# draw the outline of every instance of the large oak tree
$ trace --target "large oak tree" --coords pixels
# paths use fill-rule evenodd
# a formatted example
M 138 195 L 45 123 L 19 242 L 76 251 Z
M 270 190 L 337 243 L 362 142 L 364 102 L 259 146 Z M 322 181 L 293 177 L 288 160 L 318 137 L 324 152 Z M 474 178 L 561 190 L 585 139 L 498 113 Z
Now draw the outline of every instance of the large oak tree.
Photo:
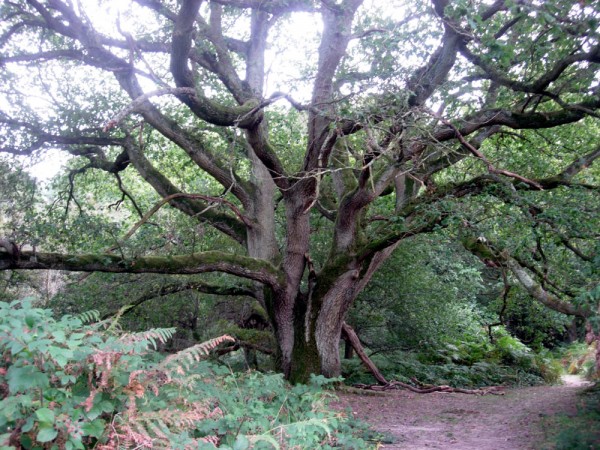
M 525 193 L 577 188 L 595 191 L 598 187 L 577 178 L 600 156 L 598 145 L 565 147 L 565 132 L 542 135 L 561 158 L 539 152 L 523 152 L 524 145 L 511 145 L 507 137 L 526 143 L 528 130 L 582 130 L 593 137 L 600 108 L 598 18 L 597 2 L 553 0 L 543 2 L 442 0 L 403 2 L 348 0 L 134 0 L 117 15 L 117 1 L 6 0 L 1 7 L 2 138 L 0 152 L 31 156 L 55 147 L 85 161 L 69 173 L 72 184 L 83 171 L 100 170 L 114 176 L 127 201 L 136 202 L 120 175 L 134 171 L 163 199 L 138 224 L 146 227 L 154 210 L 165 204 L 221 233 L 231 243 L 206 251 L 172 255 L 107 251 L 96 254 L 64 254 L 21 250 L 5 239 L 0 250 L 0 269 L 51 269 L 92 272 L 186 274 L 221 272 L 251 282 L 252 292 L 243 287 L 238 292 L 255 296 L 267 310 L 277 341 L 280 367 L 290 380 L 303 381 L 313 372 L 336 377 L 340 372 L 339 342 L 344 318 L 353 301 L 400 241 L 453 224 L 452 203 L 485 194 L 539 215 L 534 206 L 520 200 Z M 465 247 L 487 260 L 506 267 L 539 301 L 569 314 L 590 315 L 544 287 L 544 275 L 486 242 L 466 236 Z M 200 179 L 211 181 L 183 186 L 155 161 L 161 152 L 187 158 Z M 303 45 L 291 38 L 290 24 L 297 24 L 307 23 Z M 522 167 L 544 168 L 523 173 L 510 167 L 520 157 Z M 583 254 L 563 231 L 564 243 Z M 312 225 L 317 218 L 330 224 L 317 230 Z M 473 225 L 462 216 L 465 231 Z M 32 92 L 43 98 L 32 102 Z

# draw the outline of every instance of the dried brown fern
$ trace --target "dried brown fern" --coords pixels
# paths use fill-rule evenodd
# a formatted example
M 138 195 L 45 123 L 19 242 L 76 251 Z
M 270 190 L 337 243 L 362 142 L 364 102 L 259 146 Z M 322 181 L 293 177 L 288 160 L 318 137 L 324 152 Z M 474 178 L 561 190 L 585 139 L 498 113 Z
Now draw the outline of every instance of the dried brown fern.
M 162 363 L 152 370 L 137 370 L 130 373 L 128 385 L 123 390 L 129 397 L 127 409 L 113 418 L 106 443 L 96 448 L 103 450 L 115 450 L 133 448 L 170 448 L 170 437 L 181 432 L 194 430 L 200 421 L 223 416 L 222 409 L 208 401 L 200 402 L 190 402 L 184 397 L 176 409 L 165 409 L 158 411 L 138 411 L 135 399 L 144 396 L 148 390 L 158 394 L 159 387 L 173 383 L 180 384 L 181 380 L 171 378 L 172 371 L 185 374 L 184 368 L 200 360 L 223 342 L 236 342 L 231 336 L 223 335 L 181 351 L 164 359 Z M 128 343 L 143 342 L 147 340 L 157 339 L 163 341 L 168 336 L 153 329 L 148 332 L 131 334 L 122 339 Z M 218 445 L 220 439 L 216 436 L 207 436 L 191 440 L 190 448 L 198 448 L 200 443 Z M 101 355 L 96 357 L 103 368 L 109 369 L 112 361 L 107 355 Z
M 181 374 L 181 365 L 183 365 L 186 369 L 195 362 L 199 362 L 203 357 L 208 355 L 211 351 L 223 342 L 235 342 L 234 338 L 228 335 L 222 335 L 191 347 L 169 356 L 163 360 L 163 361 L 160 365 L 161 368 L 166 368 L 167 366 L 171 366 L 175 363 L 179 363 L 175 369 Z
M 176 328 L 159 328 L 140 332 L 124 334 L 119 340 L 126 344 L 132 344 L 141 342 L 145 342 L 156 350 L 158 347 L 157 342 L 165 343 L 176 333 Z
M 179 433 L 195 429 L 199 421 L 224 415 L 219 407 L 211 407 L 198 401 L 188 405 L 188 410 L 163 410 L 156 412 L 139 412 L 132 414 L 116 415 L 111 425 L 111 430 L 106 444 L 96 447 L 102 450 L 113 450 L 133 448 L 170 448 L 170 436 L 172 432 Z M 192 440 L 191 448 L 197 448 L 200 442 L 218 445 L 219 439 L 214 435 Z

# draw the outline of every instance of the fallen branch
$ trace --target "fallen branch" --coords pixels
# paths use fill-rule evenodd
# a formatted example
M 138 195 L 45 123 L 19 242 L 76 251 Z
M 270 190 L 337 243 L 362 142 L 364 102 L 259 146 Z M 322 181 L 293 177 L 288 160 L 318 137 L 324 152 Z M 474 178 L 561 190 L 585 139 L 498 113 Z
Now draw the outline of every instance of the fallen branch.
M 459 393 L 477 395 L 504 395 L 503 386 L 492 386 L 484 388 L 472 389 L 457 388 L 446 385 L 423 385 L 427 387 L 420 388 L 398 381 L 392 381 L 384 385 L 353 384 L 353 386 L 360 389 L 379 391 L 387 391 L 395 389 L 403 388 L 419 394 L 424 394 L 436 392 L 451 393 Z
M 372 361 L 367 355 L 364 350 L 356 333 L 349 325 L 344 322 L 342 325 L 342 332 L 345 336 L 347 340 L 351 345 L 363 363 L 367 368 L 373 375 L 378 382 L 383 385 L 387 385 L 389 384 L 383 375 Z
M 344 322 L 342 325 L 342 332 L 347 340 L 352 346 L 363 363 L 379 383 L 375 385 L 361 384 L 355 384 L 352 386 L 362 389 L 377 391 L 384 391 L 401 388 L 407 389 L 413 392 L 421 394 L 436 392 L 444 392 L 483 395 L 491 394 L 498 395 L 503 395 L 504 393 L 500 391 L 502 387 L 498 386 L 476 389 L 470 389 L 456 388 L 445 385 L 426 385 L 414 380 L 418 384 L 423 387 L 416 387 L 409 384 L 398 381 L 387 381 L 383 375 L 365 352 L 355 331 L 348 325 Z

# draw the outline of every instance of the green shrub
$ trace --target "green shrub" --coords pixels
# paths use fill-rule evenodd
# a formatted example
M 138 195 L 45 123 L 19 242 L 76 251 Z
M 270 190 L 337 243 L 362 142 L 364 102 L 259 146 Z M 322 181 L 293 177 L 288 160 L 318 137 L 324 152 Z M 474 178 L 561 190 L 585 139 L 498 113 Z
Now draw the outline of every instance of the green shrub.
M 494 331 L 497 336 L 494 345 L 493 353 L 501 362 L 505 364 L 517 366 L 523 369 L 527 370 L 532 368 L 534 364 L 534 354 L 528 347 L 516 338 L 507 333 L 502 326 Z
M 595 365 L 596 349 L 595 344 L 589 345 L 584 343 L 576 342 L 565 347 L 559 348 L 556 352 L 562 363 L 567 373 L 572 374 L 579 374 L 584 376 L 585 378 L 592 379 L 594 375 Z
M 164 342 L 174 333 L 175 329 L 157 329 L 139 333 L 122 333 L 114 321 L 85 325 L 86 321 L 97 318 L 97 314 L 89 313 L 79 317 L 67 316 L 55 321 L 49 310 L 34 308 L 30 300 L 0 304 L 0 448 L 80 449 L 93 447 L 106 450 L 120 448 L 158 447 L 171 448 L 287 448 L 292 447 L 365 449 L 370 445 L 355 434 L 361 432 L 351 427 L 343 414 L 330 411 L 327 405 L 330 395 L 321 387 L 332 381 L 316 376 L 310 386 L 289 386 L 280 375 L 265 375 L 254 372 L 235 374 L 228 368 L 200 360 L 212 349 L 231 337 L 223 336 L 165 357 L 152 350 L 159 341 Z
M 472 336 L 471 340 L 448 343 L 438 348 L 430 347 L 417 352 L 403 351 L 390 352 L 374 356 L 373 360 L 387 380 L 396 380 L 410 383 L 416 380 L 425 384 L 448 385 L 456 387 L 477 387 L 504 384 L 511 385 L 531 385 L 558 382 L 562 373 L 560 363 L 547 352 L 535 353 L 517 339 L 509 335 L 502 326 L 495 331 L 495 340 L 493 345 L 486 336 Z M 344 375 L 348 383 L 373 383 L 374 379 L 358 359 L 343 360 Z
M 546 383 L 555 384 L 560 382 L 564 370 L 560 360 L 553 357 L 551 353 L 546 350 L 535 355 L 535 365 L 538 369 L 540 374 Z

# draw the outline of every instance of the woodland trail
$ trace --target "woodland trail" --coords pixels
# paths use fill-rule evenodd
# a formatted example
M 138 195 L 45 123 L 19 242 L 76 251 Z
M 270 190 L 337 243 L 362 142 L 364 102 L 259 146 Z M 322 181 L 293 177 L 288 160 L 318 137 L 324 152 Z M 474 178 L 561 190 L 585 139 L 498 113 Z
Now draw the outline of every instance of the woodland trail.
M 504 395 L 488 395 L 482 396 L 454 393 L 416 394 L 405 390 L 389 391 L 383 394 L 367 395 L 348 393 L 341 394 L 336 406 L 341 409 L 350 408 L 354 416 L 371 424 L 375 430 L 393 436 L 394 443 L 384 444 L 378 448 L 417 450 L 426 449 L 483 450 L 552 449 L 547 442 L 557 424 L 555 414 L 574 415 L 581 400 L 579 394 L 588 383 L 575 376 L 565 376 L 561 385 L 506 389 Z

